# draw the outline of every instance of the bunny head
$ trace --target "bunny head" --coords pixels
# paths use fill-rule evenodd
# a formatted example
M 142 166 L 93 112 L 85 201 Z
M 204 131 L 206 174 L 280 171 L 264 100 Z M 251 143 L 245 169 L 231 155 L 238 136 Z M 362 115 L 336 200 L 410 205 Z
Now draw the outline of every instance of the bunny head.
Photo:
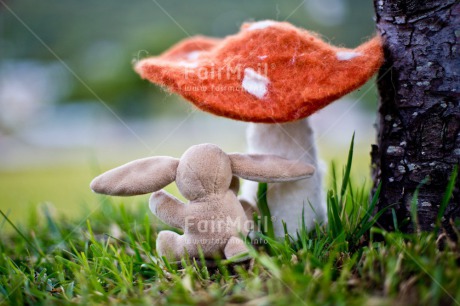
M 200 199 L 210 193 L 221 193 L 229 189 L 232 177 L 232 166 L 228 155 L 217 146 L 212 144 L 203 144 L 193 146 L 186 151 L 182 156 L 177 170 L 176 179 L 176 183 L 183 196 L 190 200 Z
M 303 179 L 311 176 L 315 171 L 314 167 L 303 162 L 289 160 L 273 155 L 243 154 L 235 153 L 227 154 L 214 144 L 199 144 L 191 147 L 184 153 L 180 160 L 175 158 L 162 156 L 140 159 L 111 170 L 95 178 L 91 183 L 91 188 L 94 192 L 111 195 L 124 196 L 138 195 L 158 191 L 174 181 L 176 182 L 180 192 L 188 199 L 193 201 L 209 194 L 218 194 L 229 190 L 233 175 L 246 179 L 259 182 L 285 182 Z

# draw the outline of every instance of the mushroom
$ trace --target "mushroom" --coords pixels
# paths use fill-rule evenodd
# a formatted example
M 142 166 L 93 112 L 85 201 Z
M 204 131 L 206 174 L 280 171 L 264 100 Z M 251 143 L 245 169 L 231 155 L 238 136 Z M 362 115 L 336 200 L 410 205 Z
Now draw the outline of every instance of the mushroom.
M 243 24 L 239 33 L 218 39 L 199 36 L 186 39 L 159 56 L 147 58 L 136 63 L 135 70 L 144 78 L 184 97 L 200 109 L 219 116 L 250 122 L 247 136 L 249 153 L 274 154 L 287 158 L 307 162 L 318 168 L 314 137 L 307 117 L 330 103 L 364 84 L 378 69 L 384 60 L 380 36 L 376 36 L 367 42 L 354 49 L 335 47 L 321 40 L 318 35 L 284 22 L 267 20 Z M 274 220 L 275 235 L 282 237 L 284 233 L 281 220 L 285 220 L 289 234 L 295 234 L 301 224 L 302 210 L 307 228 L 312 228 L 316 222 L 327 222 L 325 198 L 322 194 L 321 174 L 318 170 L 313 177 L 304 181 L 270 184 L 267 199 Z M 244 184 L 241 199 L 243 203 L 255 206 L 256 184 Z

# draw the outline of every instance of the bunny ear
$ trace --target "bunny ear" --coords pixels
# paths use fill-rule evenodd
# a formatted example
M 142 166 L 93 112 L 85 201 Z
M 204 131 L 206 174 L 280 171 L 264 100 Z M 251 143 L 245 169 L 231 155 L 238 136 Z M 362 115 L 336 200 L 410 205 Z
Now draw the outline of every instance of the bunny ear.
M 234 153 L 229 155 L 231 162 L 234 175 L 250 180 L 260 182 L 284 182 L 298 180 L 307 178 L 313 175 L 315 171 L 315 169 L 312 165 L 299 161 L 285 159 L 275 155 L 255 154 L 244 154 Z
M 125 196 L 138 195 L 158 191 L 175 180 L 179 160 L 171 157 L 153 157 L 136 160 L 108 171 L 97 177 L 91 182 L 90 187 L 95 192 L 110 195 Z

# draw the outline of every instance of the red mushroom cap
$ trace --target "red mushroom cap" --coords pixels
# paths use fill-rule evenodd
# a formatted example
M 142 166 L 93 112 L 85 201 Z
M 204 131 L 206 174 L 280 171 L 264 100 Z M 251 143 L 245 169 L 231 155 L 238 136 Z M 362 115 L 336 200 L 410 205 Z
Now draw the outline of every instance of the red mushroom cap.
M 159 56 L 145 59 L 138 62 L 135 69 L 145 79 L 163 86 L 189 100 L 200 109 L 221 116 L 243 121 L 270 123 L 294 121 L 308 116 L 342 96 L 361 86 L 376 72 L 383 62 L 383 54 L 381 40 L 379 35 L 355 49 L 348 49 L 332 46 L 323 41 L 316 35 L 285 22 L 278 22 L 267 20 L 243 25 L 239 33 L 222 39 L 208 38 L 200 36 L 185 39 Z

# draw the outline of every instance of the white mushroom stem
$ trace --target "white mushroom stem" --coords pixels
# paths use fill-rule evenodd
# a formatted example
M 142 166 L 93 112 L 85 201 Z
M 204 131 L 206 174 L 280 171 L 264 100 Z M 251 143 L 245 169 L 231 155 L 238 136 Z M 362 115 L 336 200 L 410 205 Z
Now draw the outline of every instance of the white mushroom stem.
M 294 237 L 301 227 L 302 209 L 306 226 L 309 230 L 315 227 L 315 222 L 322 223 L 327 222 L 327 208 L 322 186 L 322 174 L 318 163 L 313 131 L 307 118 L 292 123 L 278 124 L 256 124 L 252 123 L 248 126 L 247 135 L 248 149 L 249 153 L 266 154 L 274 154 L 288 159 L 304 161 L 316 167 L 316 173 L 310 178 L 298 181 L 285 183 L 272 183 L 268 184 L 267 200 L 273 222 L 276 237 L 284 237 L 284 230 L 282 224 L 283 219 L 286 223 L 288 232 Z M 243 185 L 240 200 L 247 202 L 255 207 L 257 195 L 258 183 L 245 181 Z

